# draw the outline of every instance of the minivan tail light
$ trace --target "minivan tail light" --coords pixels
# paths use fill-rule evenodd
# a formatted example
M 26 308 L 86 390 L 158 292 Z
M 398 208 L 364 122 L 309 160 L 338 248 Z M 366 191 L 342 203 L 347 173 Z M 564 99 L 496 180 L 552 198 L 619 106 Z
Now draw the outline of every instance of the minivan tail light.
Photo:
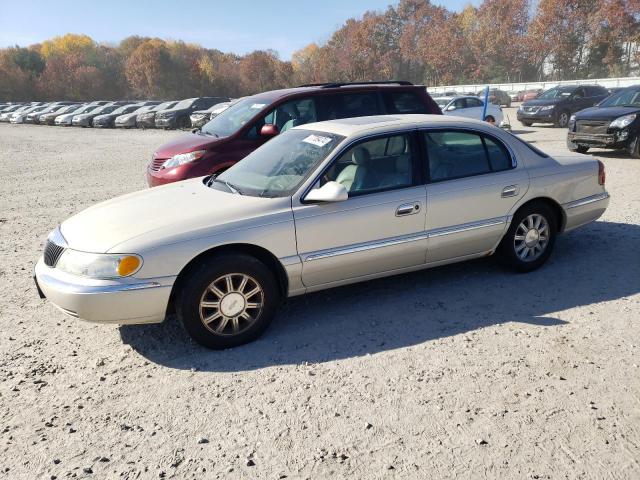
M 605 166 L 603 162 L 599 160 L 598 161 L 598 167 L 599 165 L 598 174 L 598 181 L 599 185 L 603 186 L 605 185 L 606 177 Z

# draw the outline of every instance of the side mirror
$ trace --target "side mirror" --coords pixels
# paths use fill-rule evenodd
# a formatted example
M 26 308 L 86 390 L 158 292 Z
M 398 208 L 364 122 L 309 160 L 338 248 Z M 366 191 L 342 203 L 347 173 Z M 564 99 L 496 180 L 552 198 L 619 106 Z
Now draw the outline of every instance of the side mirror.
M 272 124 L 266 124 L 261 127 L 260 134 L 262 136 L 268 137 L 272 137 L 277 135 L 279 134 L 279 130 L 277 126 Z
M 451 105 L 447 107 L 446 110 L 448 111 L 452 111 L 456 109 L 455 105 Z
M 321 187 L 310 191 L 304 199 L 304 201 L 315 202 L 336 202 L 343 201 L 348 199 L 348 193 L 344 185 L 334 181 L 330 181 Z

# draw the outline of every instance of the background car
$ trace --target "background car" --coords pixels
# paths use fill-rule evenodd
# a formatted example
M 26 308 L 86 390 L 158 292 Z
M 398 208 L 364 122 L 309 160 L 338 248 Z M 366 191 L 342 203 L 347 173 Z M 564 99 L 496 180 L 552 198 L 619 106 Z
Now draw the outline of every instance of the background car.
M 511 107 L 511 97 L 505 91 L 495 88 L 489 89 L 489 94 L 488 98 L 489 102 L 496 105 L 501 106 Z M 476 96 L 482 99 L 484 98 L 484 89 L 483 91 L 478 92 Z
M 579 111 L 570 118 L 567 139 L 568 149 L 581 153 L 586 153 L 592 147 L 627 150 L 633 158 L 640 158 L 640 85 L 635 85 L 621 90 L 605 99 L 595 106 Z
M 72 113 L 79 109 L 84 104 L 74 104 L 62 106 L 53 112 L 48 113 L 40 115 L 39 119 L 39 123 L 45 125 L 54 125 L 55 120 L 58 115 Z
M 28 109 L 21 112 L 14 112 L 10 117 L 10 123 L 14 124 L 18 124 L 25 123 L 26 118 L 29 113 L 36 113 L 44 111 L 47 107 L 47 104 L 39 104 L 29 107 Z
M 138 115 L 145 114 L 143 113 L 149 112 L 158 106 L 161 102 L 150 102 L 146 105 L 144 105 L 136 109 L 131 112 L 121 115 L 117 116 L 114 121 L 114 126 L 117 128 L 135 128 L 137 125 L 136 119 Z
M 24 112 L 31 108 L 30 105 L 23 105 L 8 109 L 4 112 L 0 114 L 0 122 L 9 122 L 12 115 Z
M 95 109 L 100 106 L 106 102 L 97 103 L 91 102 L 92 103 L 82 105 L 74 111 L 67 111 L 55 117 L 54 124 L 58 126 L 71 126 L 73 117 L 76 115 L 87 113 Z
M 229 101 L 230 102 L 223 102 L 216 104 L 205 110 L 198 110 L 193 112 L 190 116 L 191 126 L 197 128 L 201 127 L 214 117 L 229 107 L 233 102 Z
M 544 93 L 542 89 L 531 89 L 523 92 L 521 96 L 520 101 L 524 101 L 531 100 L 537 98 L 540 94 Z
M 479 120 L 483 120 L 482 115 L 484 108 L 484 101 L 475 96 L 458 96 L 454 97 L 438 97 L 433 99 L 441 108 L 443 114 L 471 118 Z M 500 107 L 493 104 L 488 104 L 487 111 L 484 120 L 497 126 L 501 125 L 503 121 L 503 114 Z
M 414 85 L 405 81 L 330 83 L 309 85 L 260 93 L 238 101 L 204 125 L 200 132 L 188 134 L 165 144 L 155 151 L 147 170 L 147 182 L 151 187 L 198 176 L 221 172 L 242 159 L 251 152 L 280 133 L 298 125 L 331 119 L 390 114 L 421 113 L 442 114 L 441 110 L 428 94 L 424 86 Z
M 171 109 L 179 102 L 177 101 L 167 101 L 156 106 L 149 111 L 137 114 L 136 119 L 136 124 L 138 128 L 155 128 L 155 117 L 158 112 Z
M 283 298 L 338 286 L 495 254 L 501 262 L 517 272 L 530 272 L 542 266 L 551 256 L 557 236 L 598 219 L 609 204 L 603 163 L 583 155 L 551 157 L 515 136 L 476 120 L 432 115 L 399 115 L 390 117 L 346 118 L 294 127 L 259 148 L 222 174 L 132 193 L 100 203 L 62 222 L 48 237 L 43 254 L 34 268 L 39 292 L 71 316 L 101 323 L 161 323 L 172 310 L 194 340 L 211 349 L 231 348 L 255 340 L 268 328 Z M 579 255 L 584 244 L 568 241 L 563 250 Z
M 229 97 L 198 97 L 183 100 L 179 102 L 173 107 L 156 113 L 155 120 L 155 127 L 158 128 L 170 129 L 174 128 L 185 129 L 191 127 L 191 123 L 189 117 L 191 113 L 197 110 L 204 110 L 216 104 L 229 101 Z
M 40 112 L 33 112 L 27 115 L 24 123 L 31 123 L 40 124 L 40 117 L 43 115 L 54 112 L 60 109 L 61 107 L 75 104 L 78 102 L 64 101 L 56 101 L 50 103 L 46 109 Z
M 93 119 L 97 116 L 102 114 L 111 113 L 121 106 L 115 103 L 116 102 L 103 105 L 99 106 L 85 113 L 77 114 L 72 117 L 72 125 L 74 126 L 89 127 L 93 126 Z
M 571 115 L 575 112 L 594 105 L 610 95 L 604 87 L 597 85 L 561 85 L 545 91 L 535 99 L 524 102 L 517 110 L 517 118 L 524 126 L 530 126 L 534 123 L 552 123 L 555 127 L 567 128 Z
M 147 105 L 156 105 L 160 102 L 154 102 L 146 101 L 144 102 L 139 102 L 120 106 L 111 112 L 107 113 L 103 113 L 94 117 L 92 123 L 93 127 L 100 128 L 109 128 L 114 127 L 116 117 L 126 114 L 132 113 Z

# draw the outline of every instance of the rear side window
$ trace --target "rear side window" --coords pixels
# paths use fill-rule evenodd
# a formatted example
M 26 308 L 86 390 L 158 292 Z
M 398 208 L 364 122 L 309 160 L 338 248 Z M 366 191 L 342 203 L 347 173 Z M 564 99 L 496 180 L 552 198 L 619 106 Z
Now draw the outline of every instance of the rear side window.
M 424 102 L 416 92 L 383 92 L 383 97 L 387 113 L 392 114 L 419 114 L 428 113 Z
M 504 146 L 491 138 L 472 132 L 449 130 L 440 130 L 436 131 L 424 131 L 423 135 L 427 153 L 430 181 L 441 181 L 478 175 L 505 170 L 512 168 L 511 157 Z
M 365 92 L 361 93 L 352 93 L 325 95 L 315 97 L 320 120 L 329 120 L 356 117 L 378 115 L 382 113 L 379 106 L 378 97 L 376 92 Z

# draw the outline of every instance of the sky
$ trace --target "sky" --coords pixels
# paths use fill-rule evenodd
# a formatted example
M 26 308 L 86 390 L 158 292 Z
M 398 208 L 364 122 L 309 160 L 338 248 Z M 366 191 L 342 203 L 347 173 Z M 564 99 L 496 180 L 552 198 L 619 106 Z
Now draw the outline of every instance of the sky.
M 68 33 L 86 34 L 101 43 L 115 44 L 129 35 L 151 36 L 200 44 L 204 47 L 239 54 L 243 54 L 259 49 L 272 49 L 277 51 L 283 60 L 288 60 L 293 52 L 312 42 L 323 43 L 350 17 L 359 17 L 367 10 L 385 10 L 388 5 L 398 3 L 391 0 L 281 0 L 277 1 L 219 0 L 200 1 L 168 0 L 0 0 L 0 47 L 17 45 L 25 46 Z M 480 0 L 452 0 L 448 1 L 432 1 L 453 10 L 460 10 L 470 3 L 478 5 Z

